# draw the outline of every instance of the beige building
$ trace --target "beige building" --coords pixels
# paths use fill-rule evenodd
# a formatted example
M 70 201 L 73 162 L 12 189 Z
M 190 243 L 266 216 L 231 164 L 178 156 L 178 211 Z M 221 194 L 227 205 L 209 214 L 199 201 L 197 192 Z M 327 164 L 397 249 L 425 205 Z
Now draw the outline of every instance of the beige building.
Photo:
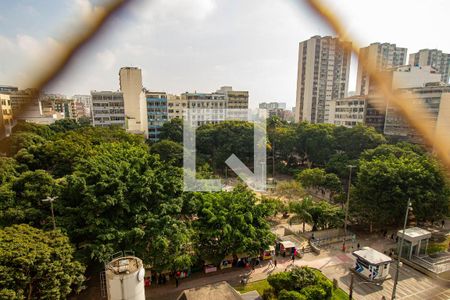
M 190 93 L 186 92 L 186 93 L 181 94 L 181 99 L 186 100 L 187 102 L 190 113 L 189 117 L 190 121 L 193 126 L 200 126 L 206 124 L 213 123 L 217 123 L 226 120 L 226 114 L 227 102 L 225 94 L 213 93 L 196 93 L 198 92 Z
M 130 133 L 143 134 L 147 137 L 148 135 L 147 114 L 145 94 L 143 90 L 142 77 L 141 69 L 134 67 L 122 67 L 119 72 L 120 89 L 123 94 L 124 106 L 126 121 L 126 128 Z
M 442 83 L 430 83 L 424 87 L 400 90 L 398 91 L 402 96 L 404 100 L 412 103 L 417 102 L 424 107 L 427 113 L 417 112 L 416 117 L 416 121 L 421 122 L 427 121 L 431 122 L 437 139 L 450 139 L 450 86 Z M 384 134 L 393 136 L 413 142 L 418 143 L 422 143 L 421 137 L 415 132 L 398 112 L 395 106 L 387 104 L 386 117 L 384 129 Z
M 220 89 L 215 92 L 219 94 L 223 94 L 226 96 L 227 104 L 227 108 L 230 109 L 248 109 L 249 94 L 248 91 L 234 91 L 231 86 L 224 86 L 220 88 Z
M 329 115 L 329 102 L 333 99 L 345 98 L 347 94 L 351 52 L 351 42 L 347 42 L 328 36 L 325 37 L 315 36 L 307 40 L 299 43 L 297 84 L 296 107 L 296 112 L 295 116 L 296 122 L 302 121 L 306 121 L 314 123 L 326 123 Z
M 13 116 L 10 95 L 4 94 L 0 94 L 0 139 L 2 139 L 7 136 L 11 135 L 11 130 L 13 123 Z
M 441 81 L 448 84 L 450 72 L 450 54 L 444 53 L 440 50 L 434 49 L 423 49 L 418 52 L 409 55 L 409 64 L 415 66 L 431 66 L 437 70 L 441 75 Z
M 359 55 L 361 59 L 367 60 L 368 64 L 377 71 L 383 71 L 393 67 L 405 65 L 407 52 L 407 49 L 398 47 L 394 44 L 386 43 L 373 43 L 368 46 L 360 49 Z M 358 64 L 356 95 L 366 95 L 372 92 L 373 87 L 370 86 L 370 82 L 368 74 L 362 64 Z
M 169 94 L 167 95 L 168 99 L 168 116 L 169 120 L 173 119 L 178 118 L 182 119 L 183 117 L 184 110 L 186 109 L 188 105 L 188 101 L 184 97 L 184 99 L 178 95 Z

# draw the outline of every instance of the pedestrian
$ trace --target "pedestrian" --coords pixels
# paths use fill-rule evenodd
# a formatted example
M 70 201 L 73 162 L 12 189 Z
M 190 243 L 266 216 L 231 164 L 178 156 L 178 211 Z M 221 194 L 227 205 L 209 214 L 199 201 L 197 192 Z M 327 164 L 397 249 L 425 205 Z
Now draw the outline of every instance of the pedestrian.
M 394 240 L 394 233 L 392 233 L 391 236 L 391 240 Z
M 273 261 L 272 257 L 269 261 L 269 266 L 272 267 L 273 267 Z
M 176 277 L 175 276 L 176 288 L 178 288 L 179 284 L 179 279 L 180 278 Z
M 345 242 L 344 240 L 342 247 L 342 251 L 345 252 L 346 248 Z
M 358 242 L 357 247 L 358 251 L 360 248 L 360 243 Z
M 277 259 L 275 259 L 274 262 L 274 268 L 278 267 L 277 266 Z
M 295 254 L 292 254 L 292 264 L 296 263 L 295 262 Z
M 444 228 L 445 224 L 445 220 L 442 220 L 441 223 L 441 227 Z

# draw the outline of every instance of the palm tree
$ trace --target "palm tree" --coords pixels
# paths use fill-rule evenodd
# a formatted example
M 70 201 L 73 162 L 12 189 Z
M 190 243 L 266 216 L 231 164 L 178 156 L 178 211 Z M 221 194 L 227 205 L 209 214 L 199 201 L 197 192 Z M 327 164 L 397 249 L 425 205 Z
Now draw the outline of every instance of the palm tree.
M 295 221 L 302 222 L 303 228 L 302 227 L 303 234 L 305 231 L 305 224 L 312 221 L 312 217 L 309 211 L 313 204 L 311 197 L 307 196 L 309 197 L 305 197 L 302 201 L 290 202 L 289 205 L 290 212 L 294 214 L 291 218 L 289 222 Z

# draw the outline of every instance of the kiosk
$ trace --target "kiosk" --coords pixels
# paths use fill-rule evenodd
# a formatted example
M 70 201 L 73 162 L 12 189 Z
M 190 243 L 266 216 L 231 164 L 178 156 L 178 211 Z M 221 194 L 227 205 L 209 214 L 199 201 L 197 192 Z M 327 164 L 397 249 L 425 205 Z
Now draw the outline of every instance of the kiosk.
M 364 247 L 360 250 L 354 251 L 353 255 L 357 258 L 355 266 L 353 270 L 356 273 L 369 281 L 383 281 L 387 279 L 389 275 L 389 270 L 392 259 L 388 256 L 369 247 Z

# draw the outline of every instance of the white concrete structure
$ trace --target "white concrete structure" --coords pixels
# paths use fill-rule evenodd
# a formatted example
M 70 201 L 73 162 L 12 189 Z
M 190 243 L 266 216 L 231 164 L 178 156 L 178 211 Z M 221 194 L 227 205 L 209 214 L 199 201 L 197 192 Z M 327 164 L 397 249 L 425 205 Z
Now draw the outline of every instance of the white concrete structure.
M 431 232 L 421 228 L 417 227 L 413 227 L 411 228 L 407 228 L 403 235 L 403 230 L 399 230 L 397 234 L 398 238 L 399 238 L 398 242 L 400 243 L 400 239 L 404 238 L 402 253 L 401 257 L 405 257 L 410 260 L 414 256 L 418 256 L 425 255 L 427 251 L 428 244 L 431 237 Z
M 316 123 L 323 123 L 327 121 L 328 116 L 327 112 L 329 103 L 332 99 L 346 98 L 347 93 L 351 53 L 350 50 L 351 42 L 347 42 L 328 36 L 325 37 L 315 36 L 307 40 L 299 43 L 297 86 L 295 122 L 306 121 Z
M 352 127 L 359 123 L 363 125 L 365 116 L 367 100 L 368 96 L 353 96 L 349 97 L 330 101 L 330 112 L 329 116 L 328 123 L 348 127 Z
M 404 66 L 399 66 L 391 69 L 386 72 L 392 73 L 392 88 L 395 89 L 411 88 L 424 87 L 426 83 L 441 82 L 441 74 L 438 73 L 437 70 L 430 66 L 419 67 L 415 66 L 408 65 Z
M 133 256 L 126 256 L 114 259 L 106 265 L 105 275 L 108 300 L 145 300 L 145 286 L 144 281 L 145 271 L 143 265 L 142 260 Z
M 147 137 L 148 136 L 147 115 L 146 100 L 142 82 L 142 74 L 141 69 L 134 67 L 122 67 L 119 72 L 120 89 L 123 93 L 125 115 L 126 119 L 126 130 L 129 132 L 139 134 L 143 134 Z
M 398 47 L 394 44 L 386 43 L 373 43 L 368 46 L 360 49 L 360 54 L 359 52 L 360 59 L 365 59 L 370 66 L 378 71 L 382 71 L 394 67 L 404 65 L 406 61 L 407 49 Z M 366 95 L 370 93 L 372 88 L 370 85 L 369 75 L 361 63 L 358 64 L 356 95 Z
M 423 49 L 416 53 L 414 53 L 409 55 L 409 64 L 415 66 L 431 66 L 435 68 L 441 75 L 441 81 L 448 84 L 450 72 L 450 54 L 444 53 L 440 50 L 436 49 Z
M 369 247 L 364 247 L 361 249 L 353 252 L 353 255 L 357 258 L 355 266 L 354 271 L 361 276 L 370 281 L 382 281 L 386 279 L 389 275 L 389 270 L 392 259 L 388 256 L 384 254 Z
M 92 121 L 93 126 L 109 126 L 114 125 L 119 126 L 125 128 L 126 123 L 125 122 L 124 101 L 122 92 L 104 91 L 91 91 L 92 101 Z

